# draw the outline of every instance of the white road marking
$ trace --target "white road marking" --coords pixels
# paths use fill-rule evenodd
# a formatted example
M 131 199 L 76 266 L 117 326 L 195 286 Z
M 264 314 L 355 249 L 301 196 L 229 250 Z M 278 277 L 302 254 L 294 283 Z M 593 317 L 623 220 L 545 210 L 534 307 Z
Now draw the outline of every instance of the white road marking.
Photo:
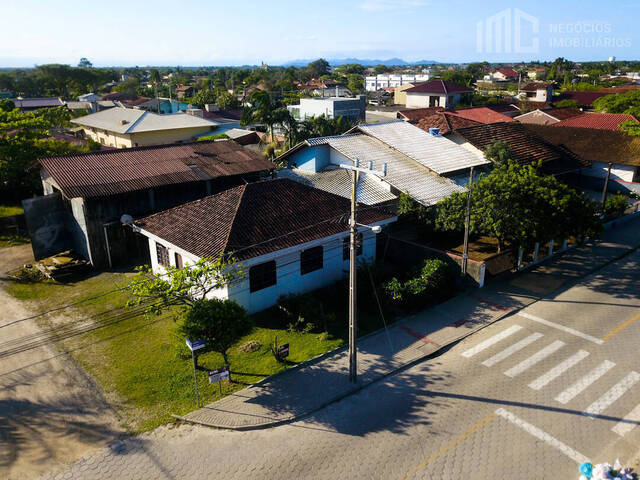
M 640 404 L 638 404 L 631 412 L 624 417 L 622 421 L 618 422 L 612 429 L 612 431 L 621 436 L 623 436 L 630 431 L 640 423 Z
M 535 426 L 523 420 L 502 408 L 500 408 L 494 412 L 538 439 L 555 448 L 579 464 L 581 464 L 589 461 L 589 459 L 554 437 Z
M 593 419 L 612 404 L 623 395 L 636 383 L 640 380 L 640 374 L 634 371 L 632 371 L 602 396 L 588 407 L 583 413 Z
M 522 327 L 518 325 L 514 325 L 493 336 L 473 347 L 460 354 L 464 357 L 469 358 L 486 349 L 503 339 L 522 329 Z
M 488 367 L 490 367 L 503 360 L 527 346 L 543 336 L 543 334 L 539 333 L 534 333 L 520 341 L 508 347 L 502 351 L 486 360 L 482 364 Z
M 542 360 L 555 352 L 564 346 L 565 342 L 557 340 L 552 343 L 510 369 L 504 372 L 508 377 L 514 377 L 525 371 Z
M 558 329 L 570 334 L 584 339 L 600 345 L 604 343 L 602 339 L 597 338 L 579 331 L 563 325 L 549 321 L 522 311 L 517 313 L 518 315 L 548 326 L 554 328 Z
M 567 370 L 578 363 L 589 355 L 589 352 L 582 350 L 579 351 L 567 359 L 560 363 L 538 378 L 529 384 L 529 387 L 535 390 L 539 390 L 558 377 Z
M 558 395 L 555 400 L 563 404 L 568 402 L 594 382 L 615 366 L 615 363 L 608 360 L 607 359 L 590 372 Z

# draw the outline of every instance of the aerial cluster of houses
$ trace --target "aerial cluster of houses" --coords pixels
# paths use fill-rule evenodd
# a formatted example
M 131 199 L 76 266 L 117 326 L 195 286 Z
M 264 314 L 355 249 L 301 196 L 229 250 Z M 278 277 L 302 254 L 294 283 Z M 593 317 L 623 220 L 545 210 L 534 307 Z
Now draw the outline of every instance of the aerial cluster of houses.
M 221 110 L 213 106 L 166 114 L 157 100 L 116 93 L 100 97 L 90 93 L 79 98 L 77 103 L 90 104 L 90 114 L 72 120 L 79 135 L 100 143 L 105 148 L 98 152 L 40 159 L 44 196 L 23 202 L 35 253 L 39 259 L 71 248 L 98 269 L 135 262 L 151 264 L 155 273 L 162 273 L 168 266 L 183 267 L 203 258 L 232 253 L 248 271 L 247 280 L 216 292 L 219 297 L 235 299 L 252 313 L 275 304 L 281 295 L 305 292 L 334 282 L 345 274 L 348 264 L 347 223 L 352 187 L 351 173 L 342 166 L 369 165 L 373 173 L 361 173 L 356 186 L 357 200 L 362 207 L 357 220 L 362 225 L 388 228 L 397 219 L 395 209 L 399 195 L 406 194 L 428 209 L 454 192 L 465 191 L 472 167 L 478 175 L 493 167 L 483 154 L 487 146 L 499 141 L 507 143 L 514 160 L 522 164 L 541 162 L 543 172 L 585 189 L 601 189 L 609 170 L 611 190 L 640 192 L 640 140 L 619 130 L 623 120 L 639 120 L 631 115 L 596 113 L 589 110 L 600 92 L 565 92 L 562 97 L 577 100 L 579 107 L 557 108 L 552 104 L 553 84 L 537 81 L 520 84 L 520 94 L 534 107 L 523 113 L 517 101 L 470 108 L 472 89 L 423 74 L 393 78 L 395 103 L 404 106 L 391 111 L 387 121 L 366 123 L 366 97 L 324 96 L 303 99 L 288 109 L 298 121 L 320 115 L 351 120 L 356 126 L 342 135 L 308 139 L 288 149 L 272 162 L 254 145 L 260 139 L 255 132 L 238 128 L 242 110 Z M 376 257 L 376 235 L 371 228 L 362 228 L 358 255 L 369 262 Z M 15 105 L 24 111 L 64 104 L 61 99 L 21 99 Z M 513 81 L 517 72 L 504 68 L 494 73 L 495 81 Z M 329 90 L 337 85 L 312 81 L 300 88 Z M 366 77 L 367 90 L 392 78 Z M 229 139 L 197 140 L 224 131 Z M 183 88 L 182 97 L 193 93 Z

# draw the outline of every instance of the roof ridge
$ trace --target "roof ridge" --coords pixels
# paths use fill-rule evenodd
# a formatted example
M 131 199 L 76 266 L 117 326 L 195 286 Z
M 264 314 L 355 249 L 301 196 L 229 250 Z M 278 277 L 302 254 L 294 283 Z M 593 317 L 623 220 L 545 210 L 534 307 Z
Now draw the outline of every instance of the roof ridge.
M 138 123 L 142 121 L 142 119 L 146 117 L 147 113 L 149 113 L 149 112 L 145 110 L 141 110 L 142 114 L 138 116 L 138 118 L 133 122 L 131 124 L 125 131 L 124 133 L 126 134 L 130 133 L 130 129 L 131 131 Z
M 224 240 L 223 244 L 222 253 L 226 253 L 226 252 L 236 219 L 246 192 L 248 184 L 246 182 L 245 184 L 235 188 L 241 189 L 241 192 L 238 198 L 238 201 L 232 218 L 229 223 L 229 227 Z

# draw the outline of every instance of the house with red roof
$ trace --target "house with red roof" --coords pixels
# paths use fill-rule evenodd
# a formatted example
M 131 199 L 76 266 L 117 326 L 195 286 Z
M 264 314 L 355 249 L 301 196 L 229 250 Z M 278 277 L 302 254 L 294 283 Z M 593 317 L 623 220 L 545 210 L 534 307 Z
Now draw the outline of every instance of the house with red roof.
M 467 87 L 461 86 L 452 82 L 437 79 L 422 83 L 405 90 L 407 108 L 416 108 L 439 107 L 452 108 L 462 101 L 469 101 L 473 90 Z
M 495 81 L 510 82 L 515 81 L 517 82 L 519 78 L 519 73 L 511 68 L 502 68 L 493 73 L 492 76 Z
M 629 121 L 639 121 L 636 117 L 630 114 L 595 113 L 585 113 L 585 114 L 566 119 L 553 124 L 554 127 L 573 127 L 593 129 L 621 131 L 619 126 L 622 122 Z

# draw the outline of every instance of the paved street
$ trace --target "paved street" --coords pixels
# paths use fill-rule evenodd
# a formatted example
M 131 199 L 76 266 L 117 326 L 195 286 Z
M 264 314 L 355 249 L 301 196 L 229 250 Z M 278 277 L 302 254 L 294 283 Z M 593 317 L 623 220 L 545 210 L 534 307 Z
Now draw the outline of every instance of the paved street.
M 472 335 L 439 356 L 391 376 L 296 423 L 264 430 L 235 432 L 188 425 L 168 427 L 114 445 L 78 463 L 56 478 L 184 478 L 193 474 L 203 478 L 361 478 L 368 479 L 549 478 L 551 471 L 556 478 L 577 478 L 577 465 L 586 459 L 594 461 L 632 460 L 640 445 L 640 370 L 637 355 L 637 339 L 640 335 L 640 253 L 634 252 L 570 286 Z M 536 272 L 515 277 L 512 282 L 520 287 L 529 280 L 538 279 Z M 552 276 L 553 264 L 546 272 Z

